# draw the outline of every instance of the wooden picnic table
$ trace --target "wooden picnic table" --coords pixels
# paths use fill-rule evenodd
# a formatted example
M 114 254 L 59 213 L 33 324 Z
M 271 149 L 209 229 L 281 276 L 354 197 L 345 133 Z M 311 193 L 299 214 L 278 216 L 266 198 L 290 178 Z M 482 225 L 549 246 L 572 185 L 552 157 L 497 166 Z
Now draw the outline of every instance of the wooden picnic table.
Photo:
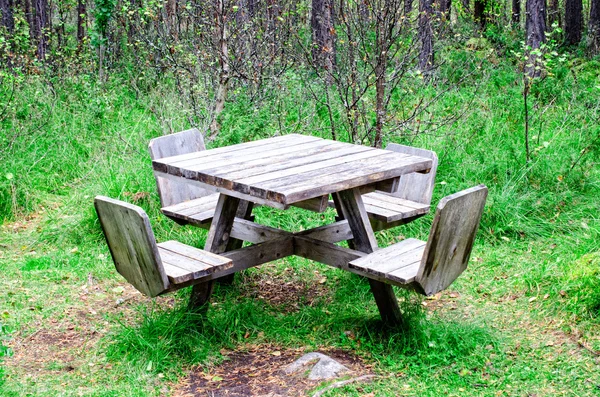
M 231 273 L 291 255 L 296 255 L 348 270 L 348 262 L 377 250 L 377 243 L 360 194 L 374 189 L 395 192 L 400 175 L 415 172 L 428 172 L 432 165 L 431 159 L 303 135 L 292 134 L 155 160 L 151 163 L 157 175 L 168 178 L 183 178 L 188 182 L 220 193 L 217 205 L 204 249 L 232 259 L 234 266 L 227 272 Z M 322 202 L 332 195 L 338 212 L 338 220 L 334 223 L 313 229 L 295 233 L 260 225 L 252 221 L 251 213 L 253 204 L 265 205 L 284 210 L 292 206 L 313 201 Z M 400 312 L 391 285 L 369 278 L 370 285 L 382 318 L 390 323 L 400 321 Z M 212 291 L 213 279 L 209 275 L 204 282 L 194 285 L 192 301 L 199 305 L 207 302 Z M 231 250 L 233 239 L 251 242 L 255 245 Z M 334 243 L 349 240 L 351 248 L 343 248 Z

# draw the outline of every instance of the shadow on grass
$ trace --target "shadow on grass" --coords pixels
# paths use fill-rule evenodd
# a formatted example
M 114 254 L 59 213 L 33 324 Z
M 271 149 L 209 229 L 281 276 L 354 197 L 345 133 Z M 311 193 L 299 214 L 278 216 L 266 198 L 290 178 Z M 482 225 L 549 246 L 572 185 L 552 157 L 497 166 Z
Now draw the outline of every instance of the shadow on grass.
M 188 311 L 184 304 L 185 299 L 174 309 L 161 309 L 155 306 L 141 312 L 133 327 L 123 324 L 120 330 L 112 336 L 106 352 L 109 360 L 119 361 L 124 359 L 139 367 L 155 373 L 175 374 L 182 368 L 198 364 L 216 364 L 221 360 L 220 349 L 232 349 L 249 344 L 257 345 L 298 348 L 303 347 L 310 351 L 326 348 L 342 349 L 379 362 L 391 370 L 405 368 L 414 364 L 436 367 L 461 361 L 461 364 L 477 366 L 484 363 L 496 341 L 487 329 L 468 322 L 464 323 L 426 317 L 419 299 L 406 299 L 402 305 L 405 321 L 400 326 L 392 327 L 386 325 L 373 313 L 345 311 L 338 305 L 307 307 L 293 313 L 277 312 L 263 302 L 243 297 L 234 297 L 235 290 L 217 294 L 206 315 Z

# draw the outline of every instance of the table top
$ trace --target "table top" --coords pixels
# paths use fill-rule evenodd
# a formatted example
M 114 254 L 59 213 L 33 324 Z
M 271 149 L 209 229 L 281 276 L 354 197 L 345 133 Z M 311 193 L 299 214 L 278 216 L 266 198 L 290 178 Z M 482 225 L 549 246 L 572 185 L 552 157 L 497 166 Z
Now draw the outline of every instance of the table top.
M 431 168 L 432 161 L 426 158 L 304 135 L 292 134 L 160 159 L 152 161 L 154 170 L 165 176 L 182 177 L 224 193 L 252 201 L 261 202 L 276 207 L 285 208 L 294 203 L 328 194 L 395 178 L 407 173 L 418 171 L 426 171 Z

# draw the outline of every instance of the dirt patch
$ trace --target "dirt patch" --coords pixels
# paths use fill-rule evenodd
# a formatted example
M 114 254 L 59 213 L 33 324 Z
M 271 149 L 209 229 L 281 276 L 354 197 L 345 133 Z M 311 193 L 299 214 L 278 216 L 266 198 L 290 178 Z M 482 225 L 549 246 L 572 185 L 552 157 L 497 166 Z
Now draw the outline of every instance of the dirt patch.
M 286 268 L 281 273 L 259 272 L 244 274 L 242 294 L 240 295 L 262 300 L 279 310 L 285 313 L 289 313 L 297 311 L 304 306 L 312 306 L 318 303 L 327 303 L 331 301 L 330 291 L 327 285 L 328 281 L 327 277 L 317 271 L 313 272 L 312 276 L 304 274 L 302 275 L 297 274 L 292 268 Z
M 288 375 L 283 372 L 284 368 L 306 353 L 301 349 L 278 349 L 270 347 L 254 347 L 248 350 L 242 351 L 220 352 L 227 358 L 220 366 L 203 371 L 199 369 L 192 370 L 188 377 L 174 388 L 173 397 L 258 397 L 303 396 L 308 391 L 318 386 L 322 382 L 316 381 L 310 381 L 301 375 Z M 370 366 L 366 365 L 357 357 L 349 353 L 338 350 L 320 351 L 333 358 L 347 367 L 351 370 L 350 377 L 361 375 L 370 372 Z

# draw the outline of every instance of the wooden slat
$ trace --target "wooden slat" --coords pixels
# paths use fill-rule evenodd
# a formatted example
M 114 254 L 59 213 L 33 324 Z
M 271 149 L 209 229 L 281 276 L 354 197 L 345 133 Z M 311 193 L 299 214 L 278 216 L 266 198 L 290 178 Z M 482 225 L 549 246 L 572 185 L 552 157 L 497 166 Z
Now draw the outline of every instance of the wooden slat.
M 402 219 L 416 216 L 421 214 L 425 214 L 429 212 L 429 205 L 413 202 L 378 192 L 374 192 L 363 195 L 363 199 L 365 206 L 370 218 L 379 220 L 390 223 Z
M 165 272 L 171 284 L 170 286 L 174 291 L 176 288 L 176 286 L 187 282 L 194 281 L 193 274 L 186 270 L 171 264 L 167 263 L 163 264 Z
M 320 140 L 320 138 L 292 134 L 288 135 L 260 140 L 230 146 L 226 146 L 212 149 L 205 152 L 198 152 L 165 158 L 152 162 L 160 167 L 156 170 L 164 171 L 168 166 L 179 167 L 185 167 L 196 164 L 206 164 L 215 161 L 219 161 L 219 159 L 230 158 L 260 151 L 292 146 L 296 144 L 306 143 Z
M 243 177 L 247 174 L 278 167 L 280 160 L 291 161 L 303 158 L 323 155 L 341 149 L 348 147 L 342 143 L 320 140 L 306 142 L 270 149 L 258 148 L 246 153 L 233 152 L 231 157 L 223 158 L 219 156 L 218 160 L 200 164 L 200 163 L 187 166 L 185 168 L 195 171 L 200 171 L 206 174 L 220 176 L 230 179 Z
M 347 248 L 341 247 L 334 244 L 304 236 L 294 236 L 294 254 L 298 256 L 323 263 L 341 269 L 348 270 L 348 262 L 366 255 L 365 253 Z
M 403 286 L 406 284 L 413 283 L 415 280 L 421 265 L 421 259 L 408 265 L 396 270 L 392 272 L 387 275 L 387 279 L 392 283 L 396 285 Z
M 117 271 L 140 292 L 152 297 L 159 295 L 170 285 L 162 265 L 156 244 L 155 238 L 151 228 L 147 214 L 140 208 L 134 205 L 102 196 L 97 196 L 94 201 L 95 207 L 109 248 Z
M 183 154 L 187 153 L 204 151 L 205 147 L 202 135 L 198 129 L 191 129 L 185 131 L 156 138 L 151 140 L 148 146 L 152 160 L 158 160 L 165 157 Z M 185 201 L 190 200 L 209 195 L 211 191 L 199 187 L 187 184 L 182 180 L 173 180 L 164 178 L 156 174 L 155 177 L 162 207 L 167 207 Z
M 434 294 L 446 288 L 466 269 L 483 211 L 488 191 L 485 185 L 480 185 L 443 198 L 438 205 L 425 251 L 422 265 L 416 278 L 416 282 L 420 285 L 422 292 L 426 295 Z
M 431 160 L 423 160 L 412 158 L 406 158 L 401 162 L 392 163 L 398 157 L 378 156 L 367 161 L 363 160 L 350 163 L 336 169 L 329 169 L 326 174 L 313 173 L 302 175 L 301 181 L 294 181 L 292 177 L 287 181 L 278 181 L 283 183 L 290 182 L 286 185 L 279 185 L 274 181 L 269 181 L 269 188 L 273 189 L 272 198 L 283 197 L 283 202 L 289 204 L 309 198 L 332 193 L 356 186 L 362 186 L 391 178 L 409 172 L 428 167 Z M 265 190 L 267 187 L 261 184 L 257 184 L 257 188 Z
M 399 153 L 428 158 L 432 160 L 431 168 L 428 174 L 416 173 L 411 173 L 402 176 L 400 180 L 397 188 L 394 193 L 395 197 L 403 198 L 412 201 L 429 205 L 431 201 L 434 184 L 438 163 L 438 159 L 436 153 L 429 150 L 391 143 L 385 149 Z
M 342 216 L 347 220 L 352 232 L 353 238 L 352 242 L 356 250 L 366 253 L 371 253 L 378 249 L 377 242 L 375 238 L 373 230 L 370 225 L 367 213 L 362 202 L 361 194 L 359 188 L 354 188 L 341 191 L 335 194 L 336 208 L 341 208 Z M 392 287 L 375 279 L 369 278 L 369 283 L 378 308 L 383 321 L 392 324 L 399 324 L 402 320 L 401 313 Z
M 167 250 L 197 261 L 205 263 L 211 266 L 227 266 L 232 262 L 224 257 L 205 250 L 201 250 L 173 240 L 172 240 L 161 243 L 157 245 L 164 250 Z

